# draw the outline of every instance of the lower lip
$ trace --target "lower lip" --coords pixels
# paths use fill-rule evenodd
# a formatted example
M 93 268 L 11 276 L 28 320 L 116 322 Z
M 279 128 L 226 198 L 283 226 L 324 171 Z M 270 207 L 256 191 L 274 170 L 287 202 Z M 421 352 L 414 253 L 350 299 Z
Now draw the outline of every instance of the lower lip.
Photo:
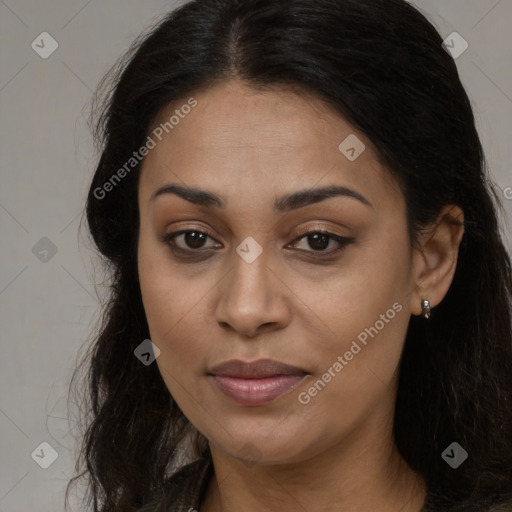
M 246 379 L 213 375 L 212 378 L 218 388 L 227 396 L 236 402 L 242 405 L 261 405 L 269 402 L 281 395 L 297 387 L 300 383 L 307 375 L 279 375 L 266 378 L 252 379 Z

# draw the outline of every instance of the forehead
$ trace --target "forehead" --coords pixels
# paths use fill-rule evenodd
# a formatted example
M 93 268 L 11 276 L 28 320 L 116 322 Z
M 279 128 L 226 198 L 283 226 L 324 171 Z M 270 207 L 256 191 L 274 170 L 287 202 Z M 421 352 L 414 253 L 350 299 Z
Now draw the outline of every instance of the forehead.
M 332 107 L 316 97 L 289 86 L 275 86 L 258 90 L 243 82 L 231 81 L 218 84 L 210 89 L 194 94 L 197 105 L 172 128 L 173 139 L 178 147 L 181 140 L 186 139 L 187 143 L 199 149 L 226 149 L 230 151 L 260 147 L 263 143 L 268 149 L 288 147 L 298 150 L 306 147 L 331 146 L 342 137 L 357 132 Z M 188 98 L 172 103 L 163 110 L 155 121 L 154 126 L 162 125 L 186 104 Z M 367 146 L 372 144 L 358 131 L 358 137 L 365 140 Z
M 315 96 L 287 87 L 276 87 L 258 91 L 243 82 L 231 81 L 192 95 L 197 105 L 185 109 L 189 96 L 164 108 L 151 128 L 152 133 L 174 116 L 172 128 L 167 122 L 167 130 L 160 129 L 161 135 L 143 163 L 141 182 L 141 192 L 143 197 L 170 181 L 226 192 L 231 188 L 239 192 L 241 187 L 257 190 L 274 188 L 286 191 L 287 187 L 312 186 L 323 179 L 349 186 L 382 189 L 389 180 L 388 173 L 381 168 L 374 147 L 365 135 L 353 127 L 331 107 Z

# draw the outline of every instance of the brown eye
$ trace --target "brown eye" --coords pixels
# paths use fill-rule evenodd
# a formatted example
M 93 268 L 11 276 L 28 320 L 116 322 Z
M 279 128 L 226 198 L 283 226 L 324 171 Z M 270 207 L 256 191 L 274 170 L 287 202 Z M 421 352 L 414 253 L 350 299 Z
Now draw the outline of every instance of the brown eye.
M 327 235 L 323 233 L 316 233 L 314 234 L 308 235 L 305 237 L 310 247 L 314 249 L 314 250 L 318 250 L 322 251 L 328 248 L 330 241 L 333 239 Z
M 307 245 L 311 249 L 301 249 L 307 252 L 321 252 L 328 254 L 332 254 L 338 252 L 351 243 L 353 239 L 340 236 L 329 232 L 315 230 L 304 233 L 301 237 L 297 238 L 293 245 L 296 247 L 298 242 L 305 240 Z M 334 246 L 333 250 L 325 250 L 330 247 L 331 241 Z
M 178 232 L 166 234 L 163 239 L 167 243 L 173 248 L 174 247 L 180 250 L 185 251 L 189 250 L 192 251 L 205 248 L 205 243 L 210 236 L 208 233 L 197 230 L 183 230 Z M 181 245 L 175 241 L 181 241 Z M 214 245 L 206 248 L 216 247 Z
M 204 244 L 208 236 L 204 233 L 196 231 L 190 231 L 182 234 L 184 243 L 190 248 L 201 248 Z

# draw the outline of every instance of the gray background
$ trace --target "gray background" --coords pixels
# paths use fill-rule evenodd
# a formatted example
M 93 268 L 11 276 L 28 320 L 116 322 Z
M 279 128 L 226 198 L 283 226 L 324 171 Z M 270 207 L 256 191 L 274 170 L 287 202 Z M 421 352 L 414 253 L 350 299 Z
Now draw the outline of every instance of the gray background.
M 84 199 L 96 158 L 87 124 L 92 93 L 100 79 L 141 30 L 155 22 L 162 13 L 177 4 L 171 1 L 99 0 L 6 0 L 0 2 L 0 135 L 1 154 L 0 221 L 1 245 L 0 294 L 1 355 L 0 391 L 0 512 L 53 511 L 63 510 L 63 491 L 73 469 L 76 446 L 70 431 L 74 424 L 72 417 L 67 419 L 66 393 L 77 354 L 93 328 L 98 310 L 93 269 L 93 254 L 86 238 L 79 243 L 78 230 Z M 473 103 L 481 136 L 493 178 L 504 195 L 505 210 L 503 232 L 510 250 L 512 202 L 512 177 L 509 167 L 511 161 L 512 95 L 511 36 L 512 0 L 418 0 L 414 2 L 435 25 L 444 38 L 456 30 L 469 42 L 469 49 L 455 60 L 463 82 Z M 49 58 L 43 59 L 32 49 L 31 44 L 44 31 L 49 32 L 60 46 Z M 30 456 L 36 448 L 41 460 L 48 460 L 49 450 L 39 444 L 48 442 L 59 455 L 47 470 L 42 468 Z M 58 250 L 55 254 L 42 252 L 52 245 Z M 52 242 L 39 242 L 44 236 Z

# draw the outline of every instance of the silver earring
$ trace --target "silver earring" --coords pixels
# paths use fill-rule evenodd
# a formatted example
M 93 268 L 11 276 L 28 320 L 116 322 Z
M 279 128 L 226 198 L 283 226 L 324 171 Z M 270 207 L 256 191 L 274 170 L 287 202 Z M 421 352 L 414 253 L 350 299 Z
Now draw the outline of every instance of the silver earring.
M 427 319 L 430 317 L 431 311 L 430 301 L 426 299 L 425 299 L 423 300 L 422 301 L 422 314 L 425 319 Z

